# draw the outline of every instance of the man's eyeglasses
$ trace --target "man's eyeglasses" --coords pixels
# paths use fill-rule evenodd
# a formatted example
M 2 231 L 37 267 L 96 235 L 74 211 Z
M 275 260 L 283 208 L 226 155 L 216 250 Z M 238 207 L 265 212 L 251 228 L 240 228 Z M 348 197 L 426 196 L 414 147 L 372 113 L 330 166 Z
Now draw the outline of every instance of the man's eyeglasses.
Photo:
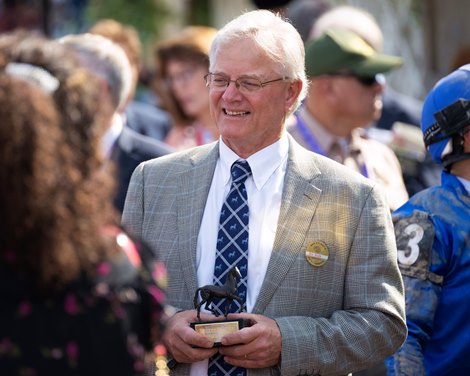
M 285 81 L 289 79 L 288 77 L 283 77 L 263 82 L 255 78 L 245 77 L 239 78 L 235 80 L 231 80 L 227 77 L 220 74 L 209 73 L 204 76 L 206 86 L 213 90 L 218 91 L 222 91 L 226 89 L 230 83 L 230 82 L 234 82 L 237 89 L 242 92 L 253 92 L 257 91 L 261 89 L 268 84 L 281 81 Z
M 365 86 L 369 87 L 377 84 L 384 85 L 385 83 L 385 77 L 381 74 L 377 74 L 374 76 L 364 76 L 358 75 L 354 73 L 348 72 L 335 72 L 337 73 L 326 74 L 327 76 L 331 76 L 350 77 L 354 78 L 360 83 Z

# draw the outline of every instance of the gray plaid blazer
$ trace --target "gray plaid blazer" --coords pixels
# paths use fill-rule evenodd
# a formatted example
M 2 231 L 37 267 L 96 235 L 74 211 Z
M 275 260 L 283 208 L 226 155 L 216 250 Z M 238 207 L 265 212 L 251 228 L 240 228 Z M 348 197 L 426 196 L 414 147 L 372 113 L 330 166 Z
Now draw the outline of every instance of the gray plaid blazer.
M 406 337 L 403 286 L 397 263 L 395 238 L 390 215 L 383 194 L 375 183 L 333 161 L 306 150 L 289 136 L 289 155 L 282 202 L 275 240 L 265 279 L 252 312 L 275 318 L 282 335 L 282 363 L 275 368 L 249 370 L 248 375 L 341 375 L 367 368 L 379 362 L 396 351 Z M 196 243 L 206 201 L 218 156 L 218 142 L 173 154 L 142 163 L 133 173 L 123 213 L 123 224 L 130 232 L 146 241 L 165 262 L 168 274 L 167 302 L 179 309 L 193 309 L 192 302 L 197 285 L 196 268 Z M 328 251 L 328 258 L 323 265 L 315 266 L 308 262 L 305 251 L 320 241 Z M 175 367 L 172 375 L 189 375 L 189 365 L 182 364 Z

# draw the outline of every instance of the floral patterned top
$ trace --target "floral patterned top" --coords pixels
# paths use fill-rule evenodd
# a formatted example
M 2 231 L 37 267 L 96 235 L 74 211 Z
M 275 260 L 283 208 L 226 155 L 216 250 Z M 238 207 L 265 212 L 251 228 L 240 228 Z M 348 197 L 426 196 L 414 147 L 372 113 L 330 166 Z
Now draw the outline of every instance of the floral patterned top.
M 0 260 L 0 375 L 19 376 L 64 375 L 113 375 L 144 375 L 146 371 L 146 358 L 161 337 L 164 302 L 163 286 L 166 277 L 163 265 L 155 261 L 149 250 L 143 247 L 138 252 L 134 241 L 118 230 L 114 235 L 124 251 L 114 259 L 98 265 L 96 280 L 91 281 L 85 276 L 70 285 L 64 290 L 46 298 L 39 297 L 28 288 L 26 283 L 13 274 L 5 260 Z

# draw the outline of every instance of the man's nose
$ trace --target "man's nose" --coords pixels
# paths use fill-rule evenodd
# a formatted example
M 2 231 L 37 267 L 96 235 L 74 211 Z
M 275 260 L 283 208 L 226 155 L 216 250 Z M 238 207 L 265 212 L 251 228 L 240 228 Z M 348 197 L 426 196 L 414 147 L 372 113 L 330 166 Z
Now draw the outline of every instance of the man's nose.
M 234 80 L 230 80 L 232 81 L 229 81 L 227 86 L 224 92 L 223 96 L 224 98 L 228 98 L 240 96 L 240 93 L 239 86 Z

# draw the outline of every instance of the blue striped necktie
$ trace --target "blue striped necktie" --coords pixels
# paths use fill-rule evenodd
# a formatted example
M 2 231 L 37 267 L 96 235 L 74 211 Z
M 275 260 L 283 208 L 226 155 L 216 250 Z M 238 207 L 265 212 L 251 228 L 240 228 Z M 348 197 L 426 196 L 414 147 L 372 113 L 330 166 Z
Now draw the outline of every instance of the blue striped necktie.
M 219 226 L 214 274 L 214 285 L 223 285 L 225 281 L 228 271 L 237 266 L 242 276 L 238 284 L 237 295 L 245 301 L 247 292 L 248 248 L 248 225 L 249 213 L 245 183 L 246 179 L 251 175 L 251 170 L 247 161 L 235 161 L 231 168 L 232 182 L 229 193 L 226 198 L 221 211 Z M 241 376 L 247 375 L 245 369 L 232 366 L 224 362 L 222 356 L 217 354 L 209 360 L 208 376 L 234 375 Z M 224 314 L 224 300 L 219 300 L 212 303 L 215 310 L 220 314 Z M 234 301 L 231 305 L 229 312 L 234 312 L 238 311 L 240 307 L 238 302 Z

